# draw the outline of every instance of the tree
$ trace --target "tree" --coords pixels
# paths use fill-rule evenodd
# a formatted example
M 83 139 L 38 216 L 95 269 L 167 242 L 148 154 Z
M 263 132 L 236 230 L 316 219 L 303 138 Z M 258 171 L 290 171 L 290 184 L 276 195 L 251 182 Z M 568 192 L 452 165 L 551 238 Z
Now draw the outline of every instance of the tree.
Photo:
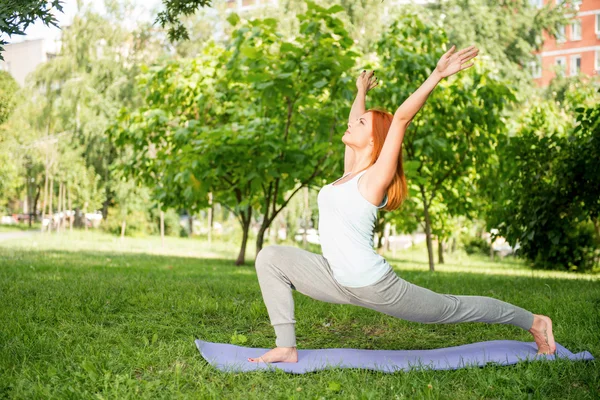
M 496 177 L 495 182 L 489 184 L 490 202 L 487 221 L 490 226 L 497 227 L 499 233 L 513 246 L 519 245 L 518 252 L 530 261 L 535 268 L 584 271 L 592 268 L 594 263 L 593 249 L 599 247 L 594 241 L 593 223 L 597 223 L 599 194 L 597 158 L 599 154 L 598 112 L 595 107 L 581 110 L 578 117 L 580 124 L 572 133 L 568 133 L 573 120 L 562 113 L 554 103 L 541 102 L 529 108 L 522 118 L 517 136 L 503 138 L 499 148 L 502 159 L 497 170 L 488 172 Z
M 106 133 L 107 128 L 112 124 L 121 108 L 134 106 L 137 100 L 133 88 L 142 59 L 150 62 L 163 54 L 151 35 L 144 31 L 149 28 L 143 26 L 131 32 L 125 26 L 112 22 L 122 20 L 133 11 L 129 3 L 107 3 L 107 15 L 101 15 L 88 9 L 80 9 L 69 28 L 63 31 L 61 50 L 57 56 L 39 67 L 34 73 L 32 83 L 45 94 L 48 101 L 48 124 L 51 133 L 60 132 L 71 132 L 75 147 L 81 146 L 86 165 L 91 166 L 99 177 L 97 190 L 105 192 L 102 207 L 103 218 L 106 220 L 115 195 L 110 167 L 116 158 L 116 152 Z
M 188 31 L 181 21 L 182 16 L 186 16 L 194 14 L 199 7 L 211 6 L 211 0 L 163 0 L 163 5 L 165 6 L 165 10 L 159 12 L 155 22 L 160 24 L 163 28 L 167 27 L 169 39 L 173 41 L 182 39 L 184 40 L 189 39 L 189 35 Z
M 13 111 L 17 104 L 17 93 L 19 89 L 19 85 L 9 73 L 5 71 L 0 71 L 0 124 L 4 123 L 8 118 Z
M 356 54 L 350 50 L 352 43 L 341 21 L 333 15 L 342 9 L 337 6 L 326 9 L 308 1 L 308 12 L 298 16 L 301 28 L 296 39 L 284 39 L 277 33 L 277 21 L 270 18 L 253 20 L 241 23 L 237 14 L 230 15 L 229 22 L 237 27 L 226 50 L 213 44 L 207 45 L 202 56 L 193 60 L 173 62 L 146 75 L 140 82 L 146 98 L 145 105 L 133 113 L 125 113 L 122 118 L 123 125 L 115 136 L 118 146 L 132 146 L 136 153 L 127 169 L 149 180 L 155 179 L 158 199 L 169 206 L 196 209 L 206 207 L 208 193 L 212 192 L 215 199 L 238 217 L 244 236 L 236 264 L 243 264 L 246 243 L 253 212 L 258 211 L 262 218 L 256 244 L 256 254 L 262 249 L 264 232 L 297 192 L 306 186 L 322 186 L 322 177 L 334 177 L 342 164 L 342 148 L 335 153 L 332 148 L 333 133 L 347 116 L 353 78 L 346 73 L 353 67 Z
M 24 35 L 27 27 L 39 19 L 47 26 L 52 25 L 58 27 L 56 17 L 51 13 L 54 9 L 62 12 L 62 0 L 3 0 L 0 4 L 0 32 L 8 35 L 9 37 L 13 35 Z M 4 40 L 0 39 L 0 60 L 4 60 L 2 53 L 7 42 Z
M 10 117 L 17 104 L 19 86 L 9 73 L 5 71 L 0 71 L 0 146 L 4 151 L 0 152 L 0 201 L 5 202 L 8 196 L 18 185 L 18 174 L 14 157 L 14 153 L 6 150 L 13 149 L 13 139 L 7 131 L 6 127 L 1 127 Z
M 514 100 L 514 94 L 506 83 L 494 78 L 485 68 L 477 65 L 443 82 L 434 91 L 407 130 L 402 147 L 411 200 L 408 204 L 409 214 L 418 215 L 426 235 L 430 270 L 434 270 L 432 235 L 437 235 L 440 242 L 451 234 L 448 220 L 451 216 L 468 215 L 474 212 L 473 202 L 477 189 L 473 179 L 479 168 L 485 167 L 488 159 L 494 152 L 498 134 L 504 130 L 503 114 L 505 107 Z M 380 63 L 375 68 L 382 83 L 375 95 L 386 109 L 394 110 L 429 76 L 443 52 L 448 39 L 442 26 L 410 12 L 399 17 L 384 34 L 376 47 Z
M 529 64 L 536 61 L 534 51 L 540 50 L 544 39 L 544 30 L 551 36 L 557 35 L 559 25 L 568 23 L 568 17 L 572 9 L 572 1 L 563 1 L 558 7 L 554 1 L 548 1 L 545 6 L 538 9 L 528 1 L 499 0 L 439 0 L 429 6 L 439 20 L 443 20 L 450 42 L 460 48 L 475 44 L 481 51 L 481 58 L 486 57 L 486 61 L 496 67 L 500 76 L 514 82 L 528 87 L 532 85 Z

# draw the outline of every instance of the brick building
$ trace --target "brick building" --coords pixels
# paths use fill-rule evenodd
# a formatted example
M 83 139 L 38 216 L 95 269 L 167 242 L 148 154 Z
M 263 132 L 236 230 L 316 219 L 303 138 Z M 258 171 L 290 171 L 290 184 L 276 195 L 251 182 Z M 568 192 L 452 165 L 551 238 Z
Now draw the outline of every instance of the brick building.
M 538 61 L 531 66 L 534 79 L 539 86 L 547 86 L 558 73 L 567 76 L 575 76 L 579 74 L 592 75 L 597 75 L 600 70 L 600 0 L 583 0 L 574 2 L 573 17 L 568 25 L 562 27 L 557 38 L 552 37 L 544 31 L 544 42 L 541 51 L 537 52 Z M 561 0 L 533 0 L 532 2 L 539 7 L 551 3 L 555 5 L 562 2 Z

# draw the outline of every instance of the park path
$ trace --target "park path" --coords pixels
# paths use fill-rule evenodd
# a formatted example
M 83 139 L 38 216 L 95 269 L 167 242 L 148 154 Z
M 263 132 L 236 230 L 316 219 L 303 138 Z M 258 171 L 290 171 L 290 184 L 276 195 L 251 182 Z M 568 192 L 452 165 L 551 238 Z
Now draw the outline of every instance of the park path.
M 39 232 L 36 230 L 31 230 L 27 231 L 23 231 L 5 232 L 0 232 L 0 242 L 5 240 L 9 240 L 21 238 L 25 238 L 36 234 Z

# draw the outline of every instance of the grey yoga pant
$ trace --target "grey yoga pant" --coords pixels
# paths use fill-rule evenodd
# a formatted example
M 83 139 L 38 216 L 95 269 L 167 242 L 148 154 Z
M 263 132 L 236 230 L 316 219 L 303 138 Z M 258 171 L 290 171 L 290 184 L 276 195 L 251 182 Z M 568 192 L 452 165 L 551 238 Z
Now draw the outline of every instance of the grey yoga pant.
M 479 322 L 509 324 L 528 330 L 532 327 L 534 317 L 531 312 L 511 304 L 491 297 L 441 294 L 410 283 L 402 279 L 392 270 L 374 284 L 357 288 L 340 285 L 334 278 L 329 264 L 324 256 L 291 246 L 271 245 L 262 249 L 257 256 L 255 264 L 259 283 L 271 324 L 275 329 L 277 347 L 296 347 L 294 304 L 292 293 L 294 289 L 303 294 L 315 299 L 330 303 L 341 304 L 350 304 L 372 309 L 405 320 L 432 324 L 438 323 Z

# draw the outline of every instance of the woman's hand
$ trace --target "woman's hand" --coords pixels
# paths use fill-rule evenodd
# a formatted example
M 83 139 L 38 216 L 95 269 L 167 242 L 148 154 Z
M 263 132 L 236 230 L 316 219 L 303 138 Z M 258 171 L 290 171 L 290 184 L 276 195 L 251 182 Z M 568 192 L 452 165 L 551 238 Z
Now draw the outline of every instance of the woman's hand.
M 479 50 L 475 46 L 471 46 L 454 53 L 456 47 L 454 44 L 440 59 L 437 64 L 436 71 L 442 78 L 447 77 L 474 65 L 474 62 L 463 66 L 463 64 L 477 56 Z
M 378 85 L 378 78 L 374 76 L 374 70 L 368 71 L 363 70 L 357 79 L 356 84 L 358 90 L 366 94 L 371 89 Z

